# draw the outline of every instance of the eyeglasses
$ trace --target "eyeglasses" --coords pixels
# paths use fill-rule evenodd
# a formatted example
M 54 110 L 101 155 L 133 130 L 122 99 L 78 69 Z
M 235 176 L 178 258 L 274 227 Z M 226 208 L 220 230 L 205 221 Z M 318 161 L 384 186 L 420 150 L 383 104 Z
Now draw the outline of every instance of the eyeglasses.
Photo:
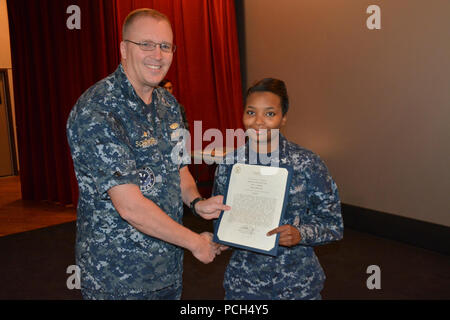
M 136 42 L 129 40 L 124 40 L 124 41 L 132 43 L 139 46 L 141 50 L 146 51 L 151 51 L 155 50 L 157 46 L 159 46 L 161 51 L 165 52 L 166 53 L 171 53 L 175 52 L 176 48 L 176 44 L 166 43 L 167 42 L 157 43 L 152 41 Z

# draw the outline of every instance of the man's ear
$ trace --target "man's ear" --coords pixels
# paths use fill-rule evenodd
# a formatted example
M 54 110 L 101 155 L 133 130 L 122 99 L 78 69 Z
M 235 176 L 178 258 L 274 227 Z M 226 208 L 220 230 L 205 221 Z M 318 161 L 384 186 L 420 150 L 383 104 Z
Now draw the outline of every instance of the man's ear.
M 123 41 L 121 41 L 120 45 L 120 49 L 121 57 L 122 59 L 126 60 L 126 43 Z

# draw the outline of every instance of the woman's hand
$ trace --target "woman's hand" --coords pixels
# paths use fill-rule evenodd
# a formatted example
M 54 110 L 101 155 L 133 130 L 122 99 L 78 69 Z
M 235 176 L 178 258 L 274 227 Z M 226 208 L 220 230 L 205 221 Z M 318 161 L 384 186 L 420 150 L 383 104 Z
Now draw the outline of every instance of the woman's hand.
M 300 242 L 301 238 L 300 233 L 298 229 L 291 225 L 283 225 L 268 232 L 267 235 L 268 236 L 278 233 L 280 234 L 279 241 L 279 245 L 290 247 L 296 245 Z

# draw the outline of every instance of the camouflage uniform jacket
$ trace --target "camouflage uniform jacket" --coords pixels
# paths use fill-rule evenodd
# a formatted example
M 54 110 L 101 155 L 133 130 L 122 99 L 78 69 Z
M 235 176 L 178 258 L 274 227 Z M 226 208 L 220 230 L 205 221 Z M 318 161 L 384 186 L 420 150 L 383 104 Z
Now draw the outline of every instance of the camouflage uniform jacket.
M 139 186 L 143 195 L 155 203 L 174 220 L 181 223 L 183 208 L 180 186 L 179 166 L 171 161 L 170 153 L 175 143 L 171 141 L 171 135 L 176 128 L 182 126 L 179 104 L 165 89 L 159 88 L 153 90 L 152 103 L 148 106 L 139 98 L 126 76 L 120 64 L 116 71 L 87 90 L 79 99 L 70 113 L 67 123 L 67 134 L 79 188 L 79 197 L 77 215 L 76 262 L 80 268 L 82 288 L 107 292 L 138 292 L 153 291 L 181 282 L 183 253 L 182 249 L 142 233 L 122 219 L 114 207 L 107 192 L 111 187 L 123 184 L 134 184 Z
M 280 134 L 279 160 L 281 165 L 291 166 L 294 170 L 291 185 L 289 189 L 289 201 L 283 218 L 280 225 L 291 224 L 300 230 L 301 239 L 300 243 L 290 248 L 281 246 L 276 257 L 239 249 L 235 249 L 226 270 L 224 281 L 224 287 L 229 298 L 236 299 L 310 299 L 318 296 L 323 287 L 325 275 L 312 246 L 320 245 L 343 238 L 343 223 L 337 186 L 330 176 L 325 165 L 316 154 L 288 141 Z M 224 194 L 228 175 L 232 168 L 231 164 L 220 164 L 216 170 L 215 183 L 213 195 Z M 246 154 L 237 152 L 235 154 L 235 162 L 243 162 L 242 157 L 237 154 Z

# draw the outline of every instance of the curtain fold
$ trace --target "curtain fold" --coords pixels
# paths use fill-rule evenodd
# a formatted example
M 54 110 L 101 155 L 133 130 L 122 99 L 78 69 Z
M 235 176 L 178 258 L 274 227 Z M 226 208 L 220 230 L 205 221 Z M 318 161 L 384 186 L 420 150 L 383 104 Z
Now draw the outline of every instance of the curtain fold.
M 10 27 L 14 85 L 16 120 L 18 139 L 21 188 L 23 200 L 43 200 L 65 204 L 77 203 L 78 188 L 73 169 L 69 148 L 67 142 L 65 125 L 69 112 L 80 95 L 90 86 L 113 71 L 119 62 L 117 33 L 116 35 L 115 3 L 108 0 L 85 1 L 49 0 L 16 0 L 7 2 Z M 66 26 L 66 21 L 70 15 L 65 12 L 71 4 L 79 5 L 81 12 L 81 30 L 69 30 Z
M 86 89 L 115 70 L 120 60 L 119 44 L 121 40 L 121 27 L 124 19 L 131 10 L 143 7 L 154 8 L 166 14 L 172 23 L 177 51 L 167 77 L 175 84 L 175 96 L 185 107 L 192 135 L 194 120 L 203 120 L 203 132 L 209 128 L 219 128 L 224 134 L 226 128 L 241 128 L 242 94 L 234 1 L 228 0 L 86 0 L 7 0 L 10 28 L 15 100 L 22 196 L 25 200 L 44 200 L 66 204 L 77 203 L 78 189 L 66 136 L 65 125 L 71 109 L 78 98 Z M 66 8 L 74 4 L 81 8 L 81 29 L 69 30 L 66 26 L 67 15 Z

